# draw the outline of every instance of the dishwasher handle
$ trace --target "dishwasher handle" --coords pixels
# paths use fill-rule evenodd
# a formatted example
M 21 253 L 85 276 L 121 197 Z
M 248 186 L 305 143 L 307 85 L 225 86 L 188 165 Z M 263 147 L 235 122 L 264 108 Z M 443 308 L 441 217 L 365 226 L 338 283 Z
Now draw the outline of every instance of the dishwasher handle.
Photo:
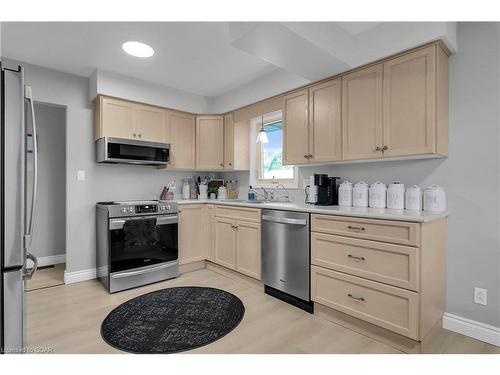
M 303 225 L 301 226 L 307 225 L 307 220 L 302 219 L 284 218 L 276 217 L 268 215 L 262 215 L 262 220 L 267 221 L 278 223 L 296 225 Z

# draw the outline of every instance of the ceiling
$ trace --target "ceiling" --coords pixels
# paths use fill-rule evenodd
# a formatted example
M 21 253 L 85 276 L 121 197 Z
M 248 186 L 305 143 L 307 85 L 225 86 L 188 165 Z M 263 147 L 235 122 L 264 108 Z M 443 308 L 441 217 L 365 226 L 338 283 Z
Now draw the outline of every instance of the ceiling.
M 441 39 L 456 42 L 456 33 L 449 23 L 331 22 L 93 22 L 2 22 L 2 55 L 8 58 L 82 76 L 89 77 L 96 69 L 126 76 L 210 98 L 233 95 L 233 91 L 251 87 L 254 82 L 266 83 L 267 77 L 287 75 L 310 82 L 345 71 L 353 67 L 432 40 Z M 156 49 L 153 57 L 145 59 L 129 56 L 121 48 L 122 43 L 128 40 L 142 41 Z

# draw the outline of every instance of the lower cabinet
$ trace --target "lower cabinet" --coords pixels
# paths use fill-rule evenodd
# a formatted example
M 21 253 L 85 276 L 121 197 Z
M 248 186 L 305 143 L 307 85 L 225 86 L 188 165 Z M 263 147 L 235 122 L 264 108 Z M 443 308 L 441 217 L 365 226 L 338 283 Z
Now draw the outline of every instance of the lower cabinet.
M 237 221 L 235 231 L 236 229 L 236 271 L 246 275 L 260 280 L 261 276 L 261 225 L 256 223 Z
M 183 205 L 178 211 L 179 218 L 178 223 L 178 238 L 179 260 L 179 264 L 185 264 L 205 260 L 207 244 L 205 233 L 206 228 L 205 221 L 205 212 L 206 208 L 204 204 L 193 204 L 191 205 Z M 199 233 L 201 229 L 203 233 Z
M 235 219 L 230 217 L 220 217 L 216 216 L 213 221 L 214 223 L 214 262 L 223 266 L 239 272 L 253 278 L 260 280 L 261 260 L 261 223 Z
M 234 228 L 235 224 L 235 220 L 216 217 L 214 220 L 214 240 L 215 252 L 214 262 L 223 266 L 235 270 L 235 260 L 236 256 L 235 251 L 235 245 L 236 237 Z

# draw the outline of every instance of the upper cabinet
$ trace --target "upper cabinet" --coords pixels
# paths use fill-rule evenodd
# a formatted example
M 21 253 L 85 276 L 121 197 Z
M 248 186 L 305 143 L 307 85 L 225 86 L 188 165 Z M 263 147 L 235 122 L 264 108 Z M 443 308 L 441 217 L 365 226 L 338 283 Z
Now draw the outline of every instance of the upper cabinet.
M 196 125 L 195 116 L 191 114 L 181 112 L 169 111 L 166 117 L 166 131 L 168 141 L 171 145 L 170 159 L 169 168 L 182 169 L 195 169 L 195 153 Z
M 224 116 L 224 170 L 249 170 L 250 166 L 250 121 L 244 121 L 234 122 L 233 112 Z
M 343 76 L 342 146 L 343 152 L 343 160 L 417 156 L 422 155 L 447 155 L 448 151 L 448 56 L 438 43 L 389 59 L 384 62 Z
M 320 162 L 336 161 L 341 159 L 341 79 L 335 79 L 283 96 L 284 149 L 284 164 L 302 164 Z
M 297 91 L 283 97 L 283 153 L 283 164 L 303 164 L 307 163 L 308 157 L 308 113 L 309 93 L 308 89 Z
M 166 110 L 158 107 L 144 105 L 119 99 L 111 98 L 103 96 L 98 96 L 95 100 L 95 140 L 104 137 L 111 137 L 159 142 L 163 143 L 167 141 L 165 122 Z
M 382 95 L 383 97 L 382 85 L 383 67 L 381 63 L 346 75 L 342 77 L 342 150 L 343 160 L 365 159 L 382 157 L 382 128 L 383 124 L 382 109 Z
M 307 160 L 310 162 L 324 162 L 341 160 L 341 80 L 340 78 L 316 85 L 309 88 L 309 109 L 308 156 Z
M 196 169 L 217 170 L 224 169 L 224 116 L 196 116 Z
M 438 64 L 447 64 L 447 57 L 439 46 L 434 45 L 384 62 L 383 103 L 384 124 L 383 129 L 383 148 L 384 156 L 403 156 L 425 154 L 440 154 L 444 151 L 436 147 L 439 127 L 448 126 L 439 122 L 437 112 L 448 111 L 448 103 L 443 103 L 437 100 L 438 80 L 447 86 L 448 73 L 438 69 Z

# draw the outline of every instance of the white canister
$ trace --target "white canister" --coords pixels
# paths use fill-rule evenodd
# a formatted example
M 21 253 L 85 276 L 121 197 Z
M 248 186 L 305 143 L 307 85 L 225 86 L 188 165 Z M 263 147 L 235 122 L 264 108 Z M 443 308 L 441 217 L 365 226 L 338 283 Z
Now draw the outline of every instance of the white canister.
M 407 210 L 422 210 L 422 192 L 419 186 L 417 185 L 413 185 L 406 189 L 405 198 L 405 206 Z
M 190 186 L 188 178 L 183 180 L 182 191 L 182 199 L 190 199 Z
M 339 185 L 339 206 L 344 206 L 351 207 L 353 203 L 353 185 L 349 181 L 345 181 Z
M 227 188 L 225 186 L 221 186 L 218 188 L 217 195 L 218 199 L 227 199 Z
M 398 181 L 393 181 L 389 186 L 387 190 L 387 208 L 394 209 L 404 209 L 405 203 L 405 186 Z
M 199 199 L 203 199 L 204 200 L 208 199 L 208 195 L 207 193 L 208 189 L 208 185 L 204 184 L 200 184 L 199 187 Z
M 369 206 L 372 208 L 386 208 L 386 198 L 387 188 L 385 184 L 379 181 L 377 181 L 370 186 L 369 193 Z
M 360 208 L 368 207 L 368 184 L 362 181 L 356 183 L 353 188 L 353 206 L 356 207 L 362 207 Z
M 318 190 L 316 185 L 314 183 L 314 175 L 311 175 L 310 177 L 309 188 L 308 199 L 308 203 L 310 203 L 315 204 L 317 201 Z
M 445 192 L 443 188 L 437 185 L 431 185 L 424 190 L 423 197 L 423 201 L 424 211 L 435 212 L 442 212 L 446 211 L 446 196 Z

